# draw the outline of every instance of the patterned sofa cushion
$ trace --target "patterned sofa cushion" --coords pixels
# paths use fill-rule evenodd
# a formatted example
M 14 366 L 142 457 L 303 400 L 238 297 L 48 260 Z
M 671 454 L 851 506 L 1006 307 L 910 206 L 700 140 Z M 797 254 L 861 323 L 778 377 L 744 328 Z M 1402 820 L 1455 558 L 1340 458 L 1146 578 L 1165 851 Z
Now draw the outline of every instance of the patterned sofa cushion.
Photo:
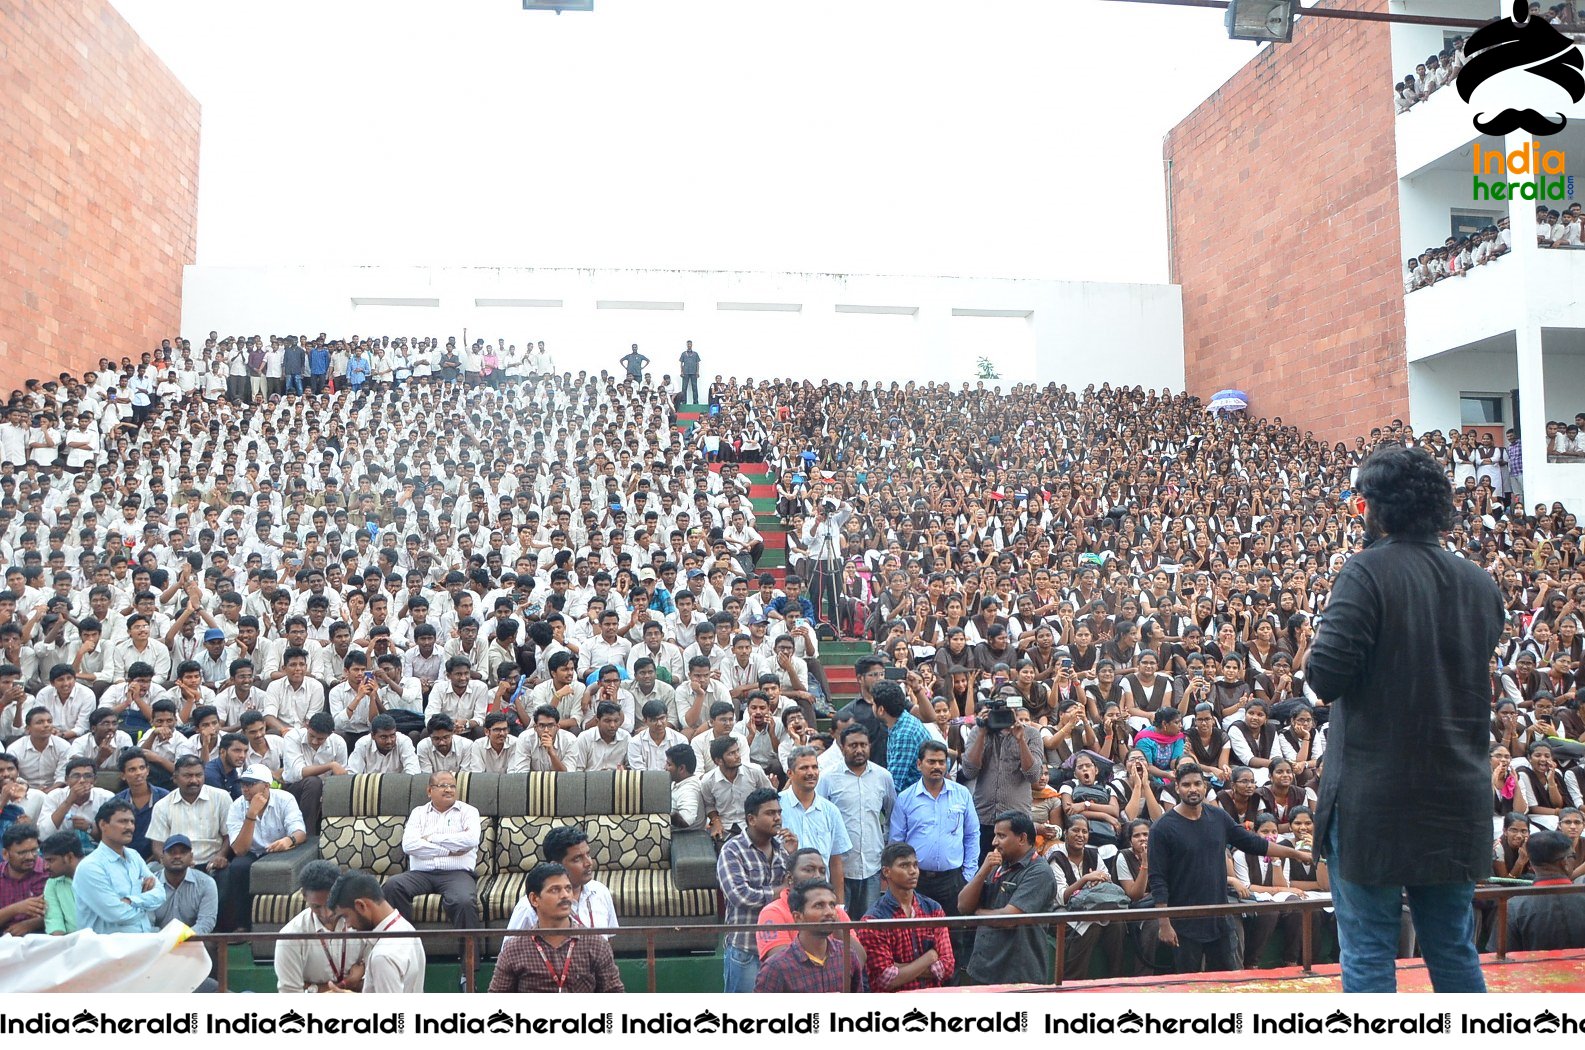
M 571 773 L 534 772 L 500 777 L 497 788 L 496 812 L 502 815 L 523 815 L 546 818 L 553 817 L 572 817 L 586 812 L 585 779 L 588 775 L 580 772 Z
M 412 905 L 413 914 L 412 919 L 415 925 L 421 928 L 428 925 L 450 926 L 443 903 L 443 895 L 436 893 L 420 894 L 413 898 Z
M 283 894 L 256 894 L 253 898 L 251 912 L 253 925 L 257 929 L 278 929 L 300 913 L 306 906 L 300 890 L 289 895 Z
M 324 814 L 361 817 L 388 816 L 406 817 L 415 806 L 412 800 L 416 786 L 419 805 L 424 801 L 423 783 L 428 779 L 421 775 L 395 774 L 356 774 L 358 775 L 326 777 L 322 805 Z
M 599 871 L 662 870 L 670 867 L 671 824 L 669 814 L 636 814 L 619 816 L 609 815 L 583 817 L 582 825 L 589 837 L 590 850 Z
M 666 773 L 655 771 L 598 771 L 585 774 L 585 805 L 582 812 L 588 814 L 635 815 L 649 813 L 670 813 L 670 782 Z
M 504 816 L 498 819 L 495 831 L 494 850 L 495 863 L 493 870 L 498 873 L 527 872 L 541 861 L 544 837 L 554 828 L 579 823 L 575 818 L 554 818 L 526 816 Z
M 681 918 L 713 918 L 718 914 L 717 895 L 714 890 L 678 890 L 669 870 L 601 870 L 596 875 L 611 890 L 617 913 L 625 924 L 631 924 L 633 920 Z
M 526 879 L 526 872 L 510 872 L 487 877 L 479 882 L 478 895 L 482 923 L 493 926 L 502 926 L 509 920 L 514 909 L 523 896 Z
M 321 857 L 331 861 L 344 869 L 365 871 L 383 879 L 406 870 L 406 859 L 401 847 L 405 819 L 385 817 L 339 816 L 326 815 L 322 819 L 319 848 Z

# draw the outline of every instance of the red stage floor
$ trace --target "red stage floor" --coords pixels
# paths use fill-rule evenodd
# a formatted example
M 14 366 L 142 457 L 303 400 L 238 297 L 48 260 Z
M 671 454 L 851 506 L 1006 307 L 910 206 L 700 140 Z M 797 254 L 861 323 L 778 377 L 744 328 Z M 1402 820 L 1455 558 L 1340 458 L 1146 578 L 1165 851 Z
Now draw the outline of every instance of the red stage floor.
M 1111 992 L 1165 991 L 1169 992 L 1310 993 L 1341 992 L 1341 984 L 1337 965 L 1318 966 L 1309 976 L 1298 968 L 1194 975 L 1172 975 L 1115 980 L 1066 983 L 1059 988 L 1036 989 L 1027 985 L 1016 990 Z M 1484 969 L 1489 992 L 1565 993 L 1585 991 L 1585 949 L 1556 952 L 1513 953 L 1500 961 L 1494 956 L 1484 956 Z M 1422 960 L 1401 960 L 1398 965 L 1398 990 L 1402 992 L 1428 992 L 1433 990 Z

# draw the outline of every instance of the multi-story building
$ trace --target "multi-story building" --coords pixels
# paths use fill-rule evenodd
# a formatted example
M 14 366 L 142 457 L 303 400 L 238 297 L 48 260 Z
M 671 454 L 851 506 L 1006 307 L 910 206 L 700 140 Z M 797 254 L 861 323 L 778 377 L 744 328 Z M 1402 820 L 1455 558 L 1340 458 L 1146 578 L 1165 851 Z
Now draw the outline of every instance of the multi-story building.
M 1585 406 L 1585 250 L 1540 248 L 1536 239 L 1535 199 L 1498 199 L 1490 184 L 1534 181 L 1534 173 L 1505 173 L 1497 155 L 1537 152 L 1532 134 L 1482 135 L 1472 121 L 1487 100 L 1480 92 L 1467 104 L 1451 86 L 1398 114 L 1393 85 L 1470 29 L 1301 18 L 1291 44 L 1268 46 L 1167 136 L 1166 146 L 1173 280 L 1183 286 L 1186 379 L 1192 391 L 1234 385 L 1250 390 L 1256 413 L 1280 416 L 1334 440 L 1349 440 L 1385 419 L 1403 418 L 1419 430 L 1490 430 L 1499 441 L 1510 427 L 1522 434 L 1525 502 L 1585 502 L 1585 460 L 1548 462 L 1543 441 L 1548 421 L 1571 421 Z M 1408 258 L 1508 218 L 1512 250 L 1495 262 L 1411 292 L 1405 290 Z M 1538 142 L 1546 166 L 1564 174 L 1542 173 L 1558 211 L 1585 197 L 1585 107 L 1540 83 L 1543 112 L 1559 109 L 1572 119 L 1566 130 Z M 1490 19 L 1509 10 L 1508 0 L 1370 0 L 1351 7 L 1461 19 Z

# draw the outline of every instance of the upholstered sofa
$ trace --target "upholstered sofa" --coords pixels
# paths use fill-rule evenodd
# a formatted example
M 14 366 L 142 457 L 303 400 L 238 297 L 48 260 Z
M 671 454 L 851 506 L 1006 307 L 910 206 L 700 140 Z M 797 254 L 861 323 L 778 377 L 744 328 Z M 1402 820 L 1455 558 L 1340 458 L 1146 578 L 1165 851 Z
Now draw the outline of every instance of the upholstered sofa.
M 691 926 L 659 936 L 657 947 L 670 950 L 714 948 L 718 906 L 714 848 L 703 832 L 676 832 L 670 825 L 670 779 L 662 772 L 601 772 L 497 774 L 465 773 L 459 776 L 459 798 L 480 811 L 482 835 L 476 870 L 481 925 L 503 930 L 522 895 L 526 875 L 541 859 L 542 842 L 554 827 L 576 824 L 587 832 L 600 879 L 611 891 L 623 926 Z M 325 778 L 321 834 L 298 849 L 258 859 L 251 872 L 253 929 L 259 933 L 277 930 L 304 906 L 295 885 L 297 873 L 309 860 L 320 858 L 385 879 L 407 870 L 401 842 L 407 816 L 427 801 L 427 775 L 385 774 Z M 430 894 L 414 900 L 415 926 L 439 931 L 449 928 L 439 894 Z M 644 944 L 642 936 L 622 935 L 613 944 L 618 952 L 641 952 Z M 425 938 L 430 953 L 455 953 L 458 943 L 454 938 Z M 269 958 L 274 941 L 254 941 L 256 958 Z

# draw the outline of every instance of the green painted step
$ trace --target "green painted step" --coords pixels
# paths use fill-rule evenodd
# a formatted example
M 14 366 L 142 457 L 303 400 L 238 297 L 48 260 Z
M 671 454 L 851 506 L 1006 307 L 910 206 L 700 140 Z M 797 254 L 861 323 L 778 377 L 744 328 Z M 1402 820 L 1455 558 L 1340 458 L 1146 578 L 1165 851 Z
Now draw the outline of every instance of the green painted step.
M 776 508 L 776 499 L 773 495 L 763 497 L 751 497 L 750 502 L 756 511 L 774 511 Z
M 709 404 L 685 403 L 678 407 L 678 413 L 693 413 L 701 415 L 709 413 Z
M 823 662 L 828 658 L 833 660 L 840 658 L 850 662 L 861 656 L 871 654 L 874 650 L 873 645 L 867 642 L 859 641 L 844 641 L 842 642 L 823 642 L 820 647 L 820 654 Z
M 759 569 L 780 568 L 786 567 L 786 554 L 785 549 L 767 547 L 761 556 L 758 565 Z
M 720 993 L 722 985 L 722 960 L 719 952 L 710 955 L 700 954 L 656 957 L 656 992 L 661 993 Z M 275 993 L 276 977 L 271 965 L 255 963 L 247 946 L 234 946 L 230 949 L 228 982 L 231 992 Z M 429 960 L 426 971 L 425 991 L 435 993 L 456 993 L 460 989 L 461 965 L 454 960 Z M 644 993 L 647 989 L 647 964 L 644 958 L 618 958 L 617 965 L 628 993 Z M 478 992 L 485 993 L 494 970 L 493 962 L 479 965 L 476 977 Z

